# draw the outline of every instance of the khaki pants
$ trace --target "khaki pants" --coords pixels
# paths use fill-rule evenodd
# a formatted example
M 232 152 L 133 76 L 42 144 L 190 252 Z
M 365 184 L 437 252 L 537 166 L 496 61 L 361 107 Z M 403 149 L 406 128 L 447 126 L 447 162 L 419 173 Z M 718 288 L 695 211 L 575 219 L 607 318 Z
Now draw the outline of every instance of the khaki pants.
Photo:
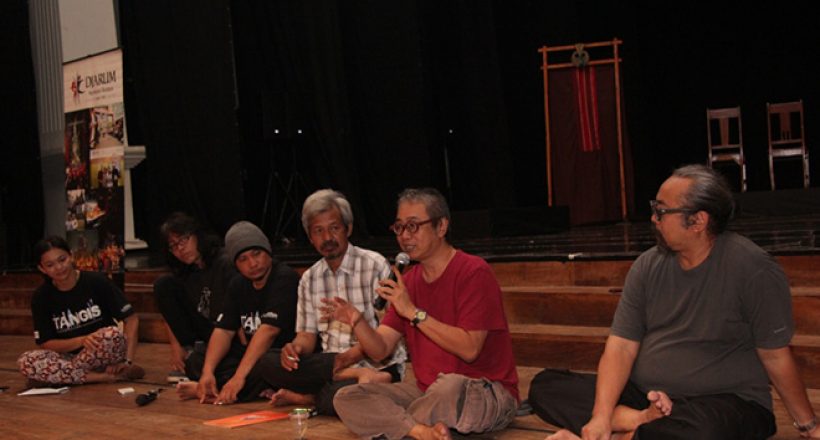
M 462 433 L 480 433 L 504 428 L 514 419 L 518 401 L 500 384 L 483 379 L 475 379 L 456 374 L 440 374 L 435 382 L 423 393 L 415 383 L 402 383 L 386 384 L 372 383 L 352 385 L 339 390 L 334 400 L 334 406 L 339 417 L 350 430 L 362 438 L 370 438 L 382 435 L 389 439 L 401 439 L 417 424 L 432 426 L 439 421 Z

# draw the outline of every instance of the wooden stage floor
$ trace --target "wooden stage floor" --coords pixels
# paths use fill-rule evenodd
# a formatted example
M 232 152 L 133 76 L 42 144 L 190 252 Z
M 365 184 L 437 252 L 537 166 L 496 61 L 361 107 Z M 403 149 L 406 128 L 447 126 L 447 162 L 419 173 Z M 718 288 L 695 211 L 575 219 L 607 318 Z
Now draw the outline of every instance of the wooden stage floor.
M 0 336 L 0 385 L 11 387 L 0 395 L 0 438 L 7 439 L 191 439 L 290 439 L 292 432 L 289 420 L 281 420 L 231 429 L 203 425 L 204 421 L 260 410 L 289 411 L 292 407 L 273 408 L 263 401 L 224 406 L 203 405 L 193 400 L 180 401 L 171 386 L 164 383 L 167 372 L 168 344 L 140 343 L 137 356 L 139 364 L 146 369 L 146 378 L 139 381 L 88 385 L 71 387 L 67 394 L 21 397 L 16 394 L 23 390 L 25 381 L 16 368 L 16 359 L 19 354 L 35 347 L 31 336 Z M 501 432 L 456 438 L 515 440 L 542 439 L 550 433 L 548 425 L 533 415 L 519 418 L 514 427 Z M 307 439 L 312 440 L 339 440 L 356 438 L 337 418 L 321 416 L 310 419 Z M 155 401 L 140 408 L 134 403 L 135 395 L 121 397 L 117 390 L 123 387 L 133 387 L 139 394 L 158 387 L 166 388 Z M 530 379 L 539 369 L 522 369 L 522 374 L 528 374 L 523 392 L 527 391 Z
M 137 360 L 146 370 L 146 378 L 140 381 L 89 385 L 72 387 L 67 393 L 58 395 L 21 397 L 16 394 L 23 390 L 25 381 L 16 369 L 16 357 L 23 351 L 34 348 L 33 339 L 27 336 L 0 336 L 0 385 L 11 387 L 0 395 L 0 437 L 7 439 L 129 439 L 137 437 L 151 439 L 180 439 L 193 437 L 205 439 L 291 439 L 291 428 L 287 419 L 231 429 L 203 425 L 204 421 L 260 410 L 290 411 L 291 407 L 273 408 L 263 401 L 226 406 L 201 405 L 195 401 L 180 401 L 175 394 L 173 388 L 165 384 L 168 344 L 140 343 Z M 515 440 L 542 439 L 552 432 L 552 428 L 533 415 L 519 418 L 505 431 L 481 435 L 457 436 L 453 438 Z M 320 416 L 310 420 L 308 440 L 356 439 L 337 418 Z M 123 387 L 133 387 L 139 394 L 158 387 L 165 388 L 157 400 L 144 407 L 135 406 L 134 395 L 123 397 L 116 391 Z M 775 439 L 797 439 L 796 431 L 790 426 L 791 422 L 775 392 L 775 410 L 778 421 L 778 434 Z M 522 397 L 526 396 L 531 378 L 540 369 L 520 367 Z M 810 390 L 810 396 L 816 412 L 820 413 L 820 390 Z

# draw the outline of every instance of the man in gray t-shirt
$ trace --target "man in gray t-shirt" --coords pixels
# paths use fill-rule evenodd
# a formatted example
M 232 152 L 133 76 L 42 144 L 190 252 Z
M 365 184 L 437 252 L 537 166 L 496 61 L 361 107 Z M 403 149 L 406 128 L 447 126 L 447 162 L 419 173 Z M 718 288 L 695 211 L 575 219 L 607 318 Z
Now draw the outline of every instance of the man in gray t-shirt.
M 757 403 L 771 410 L 772 404 L 766 372 L 758 358 L 756 348 L 773 349 L 788 346 L 793 333 L 790 293 L 787 279 L 779 265 L 764 251 L 747 239 L 731 232 L 725 232 L 717 236 L 708 257 L 698 266 L 685 271 L 678 262 L 676 255 L 655 247 L 640 256 L 631 268 L 611 329 L 611 334 L 641 344 L 629 379 L 644 390 L 662 390 L 672 397 L 729 393 Z
M 789 284 L 780 266 L 764 251 L 744 237 L 724 231 L 733 211 L 732 195 L 723 179 L 710 168 L 696 165 L 679 168 L 664 182 L 651 206 L 659 244 L 641 255 L 631 267 L 596 376 L 546 370 L 533 379 L 529 399 L 538 416 L 565 428 L 553 438 L 608 438 L 613 432 L 632 432 L 640 439 L 769 438 L 776 430 L 768 381 L 774 384 L 802 436 L 820 438 L 816 420 L 788 345 L 794 332 Z

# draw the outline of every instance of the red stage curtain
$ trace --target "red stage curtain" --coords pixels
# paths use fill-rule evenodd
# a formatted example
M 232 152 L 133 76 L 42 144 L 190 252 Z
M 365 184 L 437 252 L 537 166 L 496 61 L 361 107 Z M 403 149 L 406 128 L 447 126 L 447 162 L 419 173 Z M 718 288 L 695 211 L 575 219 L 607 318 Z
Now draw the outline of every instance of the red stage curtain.
M 615 90 L 613 65 L 554 70 L 549 72 L 550 125 L 552 146 L 552 169 L 554 204 L 569 206 L 571 224 L 575 225 L 622 220 L 617 135 Z M 627 201 L 631 200 L 631 166 L 627 166 Z M 624 140 L 625 162 L 629 164 L 628 143 Z

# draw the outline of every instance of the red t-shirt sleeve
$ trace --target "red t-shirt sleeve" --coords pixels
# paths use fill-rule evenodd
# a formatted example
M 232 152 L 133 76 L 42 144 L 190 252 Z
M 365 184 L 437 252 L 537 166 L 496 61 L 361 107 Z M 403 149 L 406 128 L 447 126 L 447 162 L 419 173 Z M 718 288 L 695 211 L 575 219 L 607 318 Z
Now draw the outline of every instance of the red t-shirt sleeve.
M 392 328 L 398 332 L 404 335 L 405 331 L 404 325 L 405 320 L 398 316 L 391 304 L 391 306 L 389 306 L 382 319 L 381 324 Z
M 499 285 L 490 267 L 483 260 L 479 260 L 470 265 L 465 276 L 461 277 L 462 282 L 457 293 L 456 306 L 459 311 L 456 326 L 468 330 L 504 330 L 508 328 L 503 312 L 503 307 Z

